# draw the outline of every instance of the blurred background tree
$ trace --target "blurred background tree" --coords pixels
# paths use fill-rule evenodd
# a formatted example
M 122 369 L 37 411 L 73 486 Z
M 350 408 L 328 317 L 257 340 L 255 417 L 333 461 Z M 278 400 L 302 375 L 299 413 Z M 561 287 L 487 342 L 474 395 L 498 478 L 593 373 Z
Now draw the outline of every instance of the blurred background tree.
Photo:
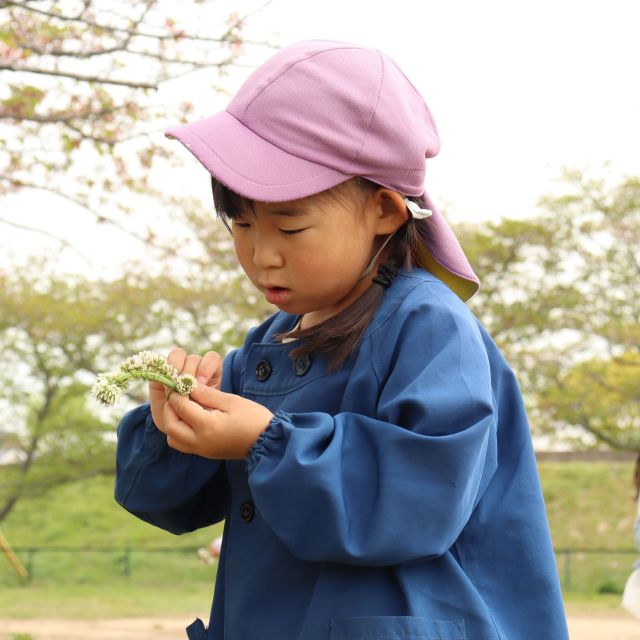
M 17 272 L 0 272 L 0 348 L 6 362 L 0 372 L 1 447 L 12 451 L 14 464 L 5 465 L 0 484 L 0 523 L 21 499 L 39 495 L 58 485 L 114 471 L 114 425 L 127 408 L 124 402 L 112 409 L 103 408 L 87 393 L 98 372 L 112 369 L 124 358 L 142 349 L 152 349 L 166 354 L 172 345 L 180 345 L 190 352 L 202 352 L 212 349 L 225 353 L 240 341 L 262 307 L 253 305 L 244 297 L 232 301 L 233 289 L 221 289 L 222 295 L 205 279 L 185 286 L 169 274 L 152 275 L 131 265 L 122 277 L 111 281 L 88 281 L 83 276 L 56 275 L 49 260 L 42 259 Z M 146 382 L 131 386 L 128 405 L 139 404 L 147 399 Z M 229 316 L 228 309 L 236 309 L 239 317 Z
M 100 224 L 112 224 L 148 244 L 159 245 L 153 223 L 141 229 L 138 216 L 128 215 L 142 207 L 159 206 L 149 199 L 166 199 L 166 194 L 155 188 L 149 178 L 154 168 L 172 158 L 160 133 L 163 122 L 173 124 L 194 118 L 194 105 L 176 95 L 175 80 L 205 70 L 203 84 L 216 93 L 227 94 L 223 80 L 234 67 L 242 66 L 240 56 L 250 51 L 275 45 L 246 39 L 243 32 L 250 20 L 272 1 L 268 0 L 251 14 L 225 13 L 211 0 L 189 0 L 177 4 L 162 0 L 138 0 L 131 2 L 107 0 L 0 0 L 0 187 L 0 196 L 29 188 L 51 193 L 88 211 Z M 0 223 L 15 224 L 0 215 Z
M 122 262 L 121 276 L 107 280 L 92 274 L 72 275 L 55 273 L 56 256 L 15 268 L 0 267 L 0 346 L 8 361 L 0 373 L 0 449 L 15 451 L 15 462 L 4 467 L 0 490 L 0 522 L 25 497 L 37 495 L 61 483 L 113 472 L 113 426 L 124 407 L 104 411 L 87 395 L 96 373 L 113 368 L 121 359 L 145 347 L 166 353 L 174 344 L 200 354 L 212 348 L 224 353 L 239 344 L 247 329 L 273 311 L 239 272 L 227 232 L 215 222 L 213 210 L 180 188 L 162 189 L 173 162 L 161 133 L 166 125 L 207 115 L 181 99 L 175 83 L 183 76 L 202 72 L 213 92 L 226 93 L 224 78 L 246 49 L 274 45 L 246 39 L 243 32 L 253 14 L 217 14 L 214 1 L 192 0 L 178 4 L 157 0 L 112 3 L 105 0 L 0 1 L 0 198 L 33 188 L 78 205 L 100 224 L 109 224 L 134 237 L 156 256 Z M 502 348 L 524 387 L 534 433 L 553 435 L 576 446 L 603 446 L 636 451 L 639 447 L 640 344 L 638 282 L 640 258 L 640 181 L 632 177 L 613 184 L 568 170 L 562 177 L 564 194 L 543 197 L 539 213 L 526 219 L 505 219 L 477 226 L 462 223 L 455 228 L 484 284 L 470 304 Z M 143 385 L 132 388 L 129 403 L 139 403 L 147 396 Z M 21 225 L 0 215 L 0 223 Z M 169 214 L 174 226 L 159 219 Z
M 604 446 L 636 452 L 640 445 L 640 178 L 626 177 L 614 183 L 604 177 L 590 178 L 575 170 L 565 170 L 561 177 L 564 194 L 542 197 L 540 214 L 524 220 L 507 219 L 478 226 L 466 225 L 459 231 L 483 282 L 481 291 L 470 303 L 514 366 L 526 393 L 535 433 L 555 434 L 575 446 Z
M 114 424 L 125 409 L 103 410 L 87 393 L 97 373 L 115 367 L 121 359 L 145 347 L 166 354 L 174 344 L 191 352 L 226 351 L 238 344 L 248 327 L 267 315 L 268 305 L 251 291 L 233 260 L 230 238 L 220 225 L 212 224 L 213 212 L 195 198 L 156 188 L 152 176 L 167 176 L 173 161 L 161 132 L 167 125 L 204 116 L 173 87 L 183 76 L 200 72 L 209 94 L 227 93 L 224 79 L 247 51 L 275 45 L 246 39 L 243 31 L 260 8 L 248 14 L 224 13 L 214 1 L 191 0 L 178 5 L 160 0 L 117 2 L 102 0 L 0 1 L 0 198 L 33 189 L 78 205 L 100 225 L 109 224 L 140 241 L 140 254 L 125 260 L 114 246 L 114 262 L 121 262 L 121 276 L 107 281 L 95 273 L 69 274 L 57 271 L 58 255 L 0 268 L 0 347 L 7 361 L 0 374 L 0 452 L 10 452 L 10 463 L 4 465 L 0 487 L 0 521 L 7 517 L 21 499 L 41 494 L 60 484 L 113 471 Z M 132 389 L 129 405 L 147 398 L 143 384 Z M 25 226 L 0 214 L 0 224 Z M 82 252 L 83 247 L 71 247 L 61 238 L 61 246 Z M 33 233 L 49 233 L 31 226 Z M 165 224 L 168 214 L 176 224 Z

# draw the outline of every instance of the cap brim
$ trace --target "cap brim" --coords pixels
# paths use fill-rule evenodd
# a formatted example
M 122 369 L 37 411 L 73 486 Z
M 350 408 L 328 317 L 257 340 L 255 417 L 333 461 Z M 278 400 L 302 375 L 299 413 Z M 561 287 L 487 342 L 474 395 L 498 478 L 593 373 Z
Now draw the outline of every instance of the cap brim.
M 432 215 L 426 220 L 424 225 L 425 233 L 421 235 L 424 249 L 421 253 L 420 258 L 421 265 L 448 285 L 462 300 L 466 301 L 476 293 L 479 288 L 480 282 L 478 277 L 474 272 L 461 246 L 449 225 L 426 192 L 421 195 L 426 208 L 432 210 Z
M 237 193 L 245 197 L 265 202 L 285 201 L 297 199 L 311 195 L 332 187 L 354 177 L 287 153 L 250 130 L 226 110 L 209 117 L 186 125 L 172 127 L 165 132 L 166 137 L 178 139 L 215 178 Z
M 212 116 L 186 125 L 172 127 L 165 132 L 166 137 L 178 139 L 215 178 L 237 193 L 245 197 L 265 202 L 279 202 L 303 198 L 325 190 L 354 177 L 290 154 L 257 135 L 225 110 Z M 422 195 L 426 207 L 433 212 L 423 227 L 427 231 L 422 238 L 424 249 L 421 253 L 420 261 L 422 266 L 444 282 L 463 300 L 470 298 L 479 288 L 479 280 L 470 265 L 454 233 L 425 191 Z

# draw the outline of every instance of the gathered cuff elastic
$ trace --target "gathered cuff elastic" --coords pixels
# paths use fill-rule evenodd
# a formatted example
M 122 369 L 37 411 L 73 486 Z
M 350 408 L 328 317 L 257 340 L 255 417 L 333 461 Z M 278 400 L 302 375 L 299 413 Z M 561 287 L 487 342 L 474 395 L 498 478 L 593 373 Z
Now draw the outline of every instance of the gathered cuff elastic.
M 250 448 L 246 463 L 246 469 L 249 475 L 253 471 L 260 458 L 271 450 L 275 449 L 278 442 L 284 440 L 284 435 L 283 422 L 289 420 L 288 414 L 282 411 L 277 411 L 267 427 L 258 437 L 254 443 Z

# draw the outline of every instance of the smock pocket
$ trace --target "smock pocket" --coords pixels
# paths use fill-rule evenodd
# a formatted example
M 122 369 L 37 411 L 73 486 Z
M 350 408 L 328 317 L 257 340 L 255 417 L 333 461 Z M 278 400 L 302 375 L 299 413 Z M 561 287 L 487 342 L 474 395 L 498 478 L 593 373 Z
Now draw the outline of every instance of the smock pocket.
M 420 617 L 402 616 L 374 616 L 370 617 L 359 617 L 330 621 L 330 640 L 466 640 L 466 636 L 464 619 L 456 620 L 438 620 Z

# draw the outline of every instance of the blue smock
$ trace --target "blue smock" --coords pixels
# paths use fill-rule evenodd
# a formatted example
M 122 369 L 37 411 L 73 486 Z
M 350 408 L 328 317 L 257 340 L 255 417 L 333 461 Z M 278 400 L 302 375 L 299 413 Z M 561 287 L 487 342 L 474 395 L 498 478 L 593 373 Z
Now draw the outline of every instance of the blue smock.
M 448 287 L 428 272 L 417 268 L 401 272 L 389 287 L 355 354 L 337 372 L 329 373 L 324 357 L 293 360 L 288 354 L 295 344 L 274 342 L 274 334 L 292 330 L 298 318 L 280 311 L 249 333 L 243 347 L 230 353 L 224 361 L 222 389 L 266 405 L 276 415 L 254 444 L 246 461 L 216 461 L 174 451 L 152 421 L 148 403 L 127 412 L 118 428 L 116 501 L 139 518 L 178 535 L 226 519 L 209 628 L 198 620 L 188 628 L 188 637 L 212 640 L 565 640 L 568 636 L 555 559 L 525 409 L 514 374 L 478 319 Z

